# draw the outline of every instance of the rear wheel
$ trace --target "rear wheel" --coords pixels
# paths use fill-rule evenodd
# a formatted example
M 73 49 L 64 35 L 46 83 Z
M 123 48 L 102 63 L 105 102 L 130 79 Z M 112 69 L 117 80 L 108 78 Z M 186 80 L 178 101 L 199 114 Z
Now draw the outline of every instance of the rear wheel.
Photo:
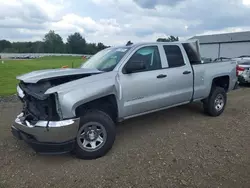
M 205 113 L 206 113 L 211 116 L 219 116 L 224 111 L 226 104 L 227 100 L 227 96 L 224 88 L 218 87 L 214 87 L 216 88 L 213 88 L 208 98 L 203 101 L 203 105 Z
M 83 117 L 82 118 L 81 116 L 80 127 L 78 131 L 76 141 L 77 139 L 75 151 L 77 157 L 83 159 L 93 159 L 98 158 L 103 156 L 111 149 L 114 142 L 116 133 L 115 129 L 115 125 L 113 121 L 109 115 L 104 112 L 96 110 L 90 110 L 92 111 L 87 111 Z

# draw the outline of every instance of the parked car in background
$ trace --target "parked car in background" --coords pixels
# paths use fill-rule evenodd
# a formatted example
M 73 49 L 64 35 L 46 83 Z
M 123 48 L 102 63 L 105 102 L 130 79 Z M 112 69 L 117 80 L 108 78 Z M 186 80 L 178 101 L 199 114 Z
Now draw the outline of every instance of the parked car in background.
M 187 41 L 185 42 L 174 42 L 144 43 L 125 46 L 107 48 L 101 51 L 88 60 L 79 69 L 57 69 L 36 71 L 16 77 L 20 82 L 17 88 L 18 94 L 24 106 L 22 111 L 16 119 L 12 128 L 13 135 L 28 142 L 35 151 L 42 153 L 62 153 L 74 150 L 78 158 L 92 159 L 104 156 L 111 148 L 116 138 L 115 123 L 134 117 L 173 107 L 190 103 L 196 101 L 202 101 L 205 112 L 211 116 L 219 116 L 224 111 L 227 101 L 227 93 L 235 88 L 237 82 L 235 61 L 230 61 L 202 63 L 199 51 L 199 43 L 195 41 Z
M 212 58 L 201 57 L 201 63 L 211 63 L 212 62 Z
M 230 61 L 232 59 L 230 58 L 224 57 L 220 57 L 215 59 L 214 58 L 213 62 L 219 62 L 226 61 Z
M 243 84 L 250 83 L 250 56 L 239 56 L 241 57 L 234 58 L 231 60 L 235 60 L 237 64 L 237 71 L 238 79 L 239 83 Z

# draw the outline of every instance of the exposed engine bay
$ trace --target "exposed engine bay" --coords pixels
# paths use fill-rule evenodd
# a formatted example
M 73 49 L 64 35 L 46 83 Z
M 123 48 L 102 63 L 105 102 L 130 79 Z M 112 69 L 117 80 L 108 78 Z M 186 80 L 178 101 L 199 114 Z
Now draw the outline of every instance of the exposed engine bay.
M 24 123 L 27 119 L 30 123 L 35 123 L 40 120 L 53 121 L 57 121 L 62 119 L 62 117 L 59 103 L 57 93 L 49 94 L 45 94 L 46 91 L 50 88 L 69 82 L 86 77 L 93 75 L 91 74 L 81 74 L 77 75 L 71 75 L 63 76 L 41 80 L 36 83 L 26 83 L 22 81 L 20 82 L 18 86 L 20 91 L 18 92 L 23 92 L 23 94 L 19 94 L 19 97 L 23 103 L 23 115 L 22 120 Z

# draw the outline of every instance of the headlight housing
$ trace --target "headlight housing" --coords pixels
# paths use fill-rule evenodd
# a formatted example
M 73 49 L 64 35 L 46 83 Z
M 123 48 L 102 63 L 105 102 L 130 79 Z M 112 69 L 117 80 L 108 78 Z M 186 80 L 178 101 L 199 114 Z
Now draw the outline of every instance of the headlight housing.
M 18 84 L 17 88 L 17 92 L 19 97 L 22 98 L 25 96 L 24 92 L 23 91 L 19 86 Z

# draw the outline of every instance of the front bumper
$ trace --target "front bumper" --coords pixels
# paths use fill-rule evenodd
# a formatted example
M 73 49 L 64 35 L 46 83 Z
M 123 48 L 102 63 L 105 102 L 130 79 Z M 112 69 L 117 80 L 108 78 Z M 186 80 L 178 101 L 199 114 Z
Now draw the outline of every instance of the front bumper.
M 19 115 L 16 119 L 12 127 L 12 134 L 19 139 L 23 140 L 29 144 L 36 152 L 41 153 L 47 154 L 52 153 L 50 154 L 63 153 L 70 152 L 73 148 L 75 143 L 75 139 L 79 128 L 79 118 L 67 120 L 59 121 L 49 121 L 51 122 L 43 121 L 39 121 L 34 125 L 33 125 L 26 121 L 24 122 L 21 121 L 22 115 Z

